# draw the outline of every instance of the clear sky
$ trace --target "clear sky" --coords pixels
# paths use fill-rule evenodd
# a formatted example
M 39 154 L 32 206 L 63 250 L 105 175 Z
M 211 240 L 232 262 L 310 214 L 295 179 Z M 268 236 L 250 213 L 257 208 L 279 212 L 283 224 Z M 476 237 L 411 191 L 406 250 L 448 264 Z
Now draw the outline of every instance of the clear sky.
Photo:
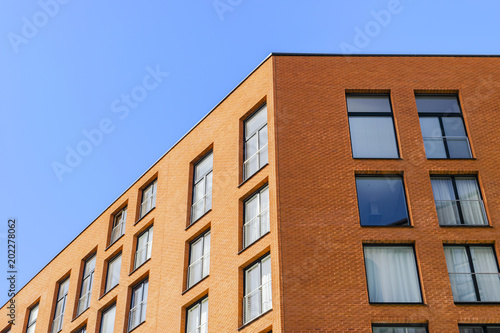
M 395 0 L 367 1 L 321 0 L 310 1 L 284 0 L 113 1 L 79 0 L 3 0 L 0 7 L 0 303 L 7 301 L 7 251 L 6 241 L 8 217 L 17 217 L 18 289 L 25 284 L 227 94 L 271 52 L 422 54 L 500 54 L 500 2 L 496 0 Z M 86 156 L 74 157 L 79 151 Z

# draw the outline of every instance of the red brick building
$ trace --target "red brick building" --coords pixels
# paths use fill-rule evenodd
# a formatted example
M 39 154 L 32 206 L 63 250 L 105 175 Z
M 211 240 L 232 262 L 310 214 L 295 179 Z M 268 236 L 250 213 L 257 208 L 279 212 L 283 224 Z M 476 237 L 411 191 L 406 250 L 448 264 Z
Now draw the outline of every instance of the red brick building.
M 8 326 L 7 304 L 0 310 L 0 332 L 139 332 L 285 332 L 296 333 L 331 332 L 419 333 L 424 332 L 500 332 L 500 278 L 498 260 L 500 253 L 500 134 L 500 58 L 483 56 L 361 56 L 272 54 L 26 285 L 16 294 L 16 326 Z

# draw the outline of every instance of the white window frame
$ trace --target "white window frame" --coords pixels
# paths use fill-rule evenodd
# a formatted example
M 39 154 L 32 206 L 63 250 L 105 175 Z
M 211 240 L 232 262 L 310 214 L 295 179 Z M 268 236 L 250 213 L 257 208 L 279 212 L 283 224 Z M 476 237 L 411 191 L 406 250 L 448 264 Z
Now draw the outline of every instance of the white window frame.
M 209 229 L 208 231 L 190 243 L 189 265 L 188 268 L 188 279 L 187 283 L 188 285 L 188 289 L 209 275 L 210 265 L 210 249 L 211 233 Z M 193 258 L 193 247 L 200 243 L 201 241 L 202 255 L 198 258 Z M 192 271 L 199 265 L 201 265 L 201 275 L 199 278 L 193 277 L 196 271 Z M 206 251 L 206 242 L 208 242 L 208 251 Z

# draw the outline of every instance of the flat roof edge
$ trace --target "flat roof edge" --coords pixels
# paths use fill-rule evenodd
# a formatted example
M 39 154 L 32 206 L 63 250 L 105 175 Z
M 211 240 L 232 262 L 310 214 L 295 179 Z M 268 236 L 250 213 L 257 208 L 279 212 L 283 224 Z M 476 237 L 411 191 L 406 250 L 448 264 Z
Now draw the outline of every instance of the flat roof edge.
M 486 57 L 493 58 L 500 57 L 500 55 L 496 55 L 484 54 L 485 55 L 477 54 L 354 54 L 332 53 L 296 53 L 278 52 L 274 52 L 269 55 L 272 56 L 319 56 L 342 57 Z

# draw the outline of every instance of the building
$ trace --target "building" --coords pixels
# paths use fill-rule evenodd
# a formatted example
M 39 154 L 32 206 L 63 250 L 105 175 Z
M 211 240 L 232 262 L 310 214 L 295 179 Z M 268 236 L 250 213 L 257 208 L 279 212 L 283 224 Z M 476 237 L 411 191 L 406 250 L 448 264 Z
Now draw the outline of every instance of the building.
M 6 305 L 0 310 L 1 332 L 44 332 L 224 332 L 258 333 L 277 332 L 304 333 L 331 332 L 420 333 L 425 332 L 500 333 L 500 276 L 499 272 L 500 210 L 500 58 L 483 56 L 365 56 L 272 54 L 26 285 L 17 294 L 17 325 L 8 327 Z

